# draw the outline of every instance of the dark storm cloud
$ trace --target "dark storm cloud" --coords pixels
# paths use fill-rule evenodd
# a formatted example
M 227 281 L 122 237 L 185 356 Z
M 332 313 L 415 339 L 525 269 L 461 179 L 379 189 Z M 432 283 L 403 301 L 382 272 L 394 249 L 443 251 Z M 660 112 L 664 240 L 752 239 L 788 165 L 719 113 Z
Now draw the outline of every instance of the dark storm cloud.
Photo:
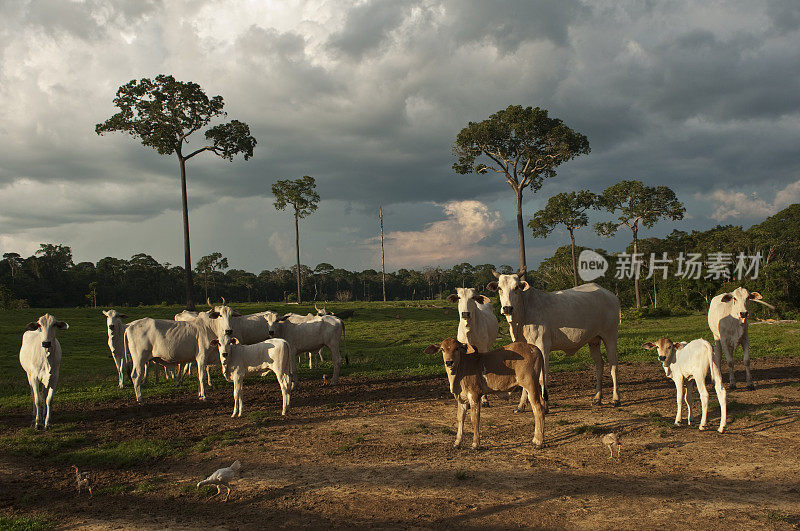
M 374 0 L 355 6 L 348 12 L 344 26 L 342 30 L 332 35 L 329 41 L 330 46 L 343 52 L 354 59 L 361 59 L 365 53 L 368 53 L 387 42 L 389 32 L 396 29 L 408 12 L 411 2 L 399 0 Z
M 178 215 L 177 162 L 121 134 L 95 136 L 93 127 L 116 112 L 111 102 L 117 87 L 131 79 L 167 72 L 225 97 L 227 118 L 246 121 L 259 142 L 253 160 L 229 163 L 205 153 L 189 162 L 190 204 L 199 217 L 197 245 L 226 241 L 230 252 L 254 257 L 269 244 L 283 252 L 281 237 L 292 225 L 272 208 L 270 187 L 276 178 L 316 177 L 325 208 L 308 221 L 309 262 L 327 261 L 326 254 L 357 263 L 370 257 L 376 208 L 383 204 L 394 231 L 411 241 L 453 223 L 446 211 L 458 212 L 475 199 L 489 206 L 496 231 L 482 261 L 508 262 L 487 255 L 516 253 L 510 190 L 498 175 L 456 175 L 452 170 L 451 146 L 460 128 L 513 104 L 540 106 L 589 138 L 593 153 L 565 163 L 538 194 L 526 194 L 525 217 L 530 217 L 553 193 L 577 188 L 602 189 L 625 177 L 672 186 L 694 216 L 682 228 L 706 228 L 717 205 L 730 205 L 742 222 L 785 204 L 800 176 L 800 53 L 800 12 L 795 1 L 729 2 L 722 7 L 701 2 L 628 2 L 433 0 L 342 2 L 317 0 L 245 4 L 220 1 L 195 4 L 147 2 L 2 4 L 0 97 L 0 192 L 16 205 L 0 219 L 0 239 L 38 227 L 69 235 L 63 224 L 80 225 L 90 232 L 111 219 L 133 232 Z M 42 188 L 62 190 L 63 200 L 53 202 L 46 213 L 34 209 Z M 536 241 L 532 254 L 548 252 L 550 242 Z M 745 203 L 754 191 L 765 195 L 751 208 Z M 698 204 L 697 193 L 707 193 L 709 205 Z M 235 222 L 224 211 L 237 204 Z

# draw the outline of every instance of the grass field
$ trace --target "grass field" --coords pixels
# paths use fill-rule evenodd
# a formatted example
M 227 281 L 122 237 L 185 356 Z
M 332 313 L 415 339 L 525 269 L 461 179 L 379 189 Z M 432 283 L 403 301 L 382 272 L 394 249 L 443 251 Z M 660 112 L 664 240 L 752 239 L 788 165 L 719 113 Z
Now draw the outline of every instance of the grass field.
M 351 365 L 342 367 L 342 375 L 360 377 L 413 376 L 443 374 L 441 357 L 424 355 L 423 348 L 456 333 L 457 315 L 455 306 L 441 300 L 427 301 L 332 303 L 327 308 L 335 312 L 351 308 L 356 313 L 346 321 L 346 349 Z M 108 350 L 105 320 L 100 308 L 58 308 L 0 311 L 0 409 L 25 405 L 30 401 L 30 392 L 24 373 L 19 364 L 18 353 L 25 324 L 48 312 L 69 323 L 70 328 L 58 334 L 64 352 L 56 402 L 89 400 L 95 402 L 133 395 L 128 382 L 122 391 L 116 387 L 116 372 Z M 620 328 L 619 352 L 621 361 L 646 361 L 654 356 L 640 347 L 643 342 L 665 336 L 681 340 L 703 337 L 712 340 L 704 313 L 677 317 L 623 319 Z M 756 325 L 750 335 L 752 357 L 780 357 L 800 354 L 797 344 L 800 332 L 800 323 L 791 323 L 778 326 Z M 569 357 L 555 351 L 550 358 L 553 372 L 586 368 L 592 363 L 586 346 L 578 354 Z M 183 308 L 176 306 L 144 306 L 117 309 L 128 316 L 128 321 L 146 316 L 170 319 Z M 242 313 L 252 313 L 268 309 L 281 312 L 313 313 L 313 305 L 270 304 L 231 304 Z M 331 370 L 330 361 L 311 369 L 301 363 L 300 379 L 317 379 Z M 159 384 L 149 383 L 146 395 L 169 395 L 177 392 L 175 383 L 163 381 Z M 506 320 L 501 319 L 499 345 L 510 342 Z M 196 387 L 196 378 L 184 380 L 183 388 Z M 226 386 L 217 369 L 215 382 Z

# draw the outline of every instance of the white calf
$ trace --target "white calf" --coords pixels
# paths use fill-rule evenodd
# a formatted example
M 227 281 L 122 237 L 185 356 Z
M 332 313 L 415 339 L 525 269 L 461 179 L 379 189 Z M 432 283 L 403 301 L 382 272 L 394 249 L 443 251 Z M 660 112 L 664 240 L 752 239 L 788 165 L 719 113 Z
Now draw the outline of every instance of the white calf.
M 211 345 L 218 346 L 223 376 L 234 384 L 234 408 L 231 417 L 241 417 L 243 406 L 242 393 L 243 381 L 248 372 L 261 372 L 262 377 L 267 374 L 267 370 L 271 370 L 276 376 L 283 397 L 282 415 L 287 415 L 290 409 L 291 393 L 293 387 L 292 354 L 288 343 L 282 339 L 271 339 L 252 345 L 241 344 L 235 337 L 223 333 L 219 338 L 211 341 Z
M 118 384 L 119 388 L 123 388 L 125 372 L 130 370 L 131 362 L 129 353 L 125 347 L 124 342 L 124 334 L 127 325 L 121 321 L 128 316 L 119 313 L 114 309 L 101 312 L 106 316 L 107 322 L 108 345 L 118 373 Z
M 687 424 L 691 425 L 692 380 L 697 386 L 700 394 L 702 413 L 699 429 L 705 431 L 707 415 L 709 394 L 705 386 L 706 378 L 710 371 L 721 410 L 721 416 L 720 425 L 717 431 L 722 433 L 725 427 L 727 414 L 726 403 L 726 395 L 719 366 L 715 359 L 713 348 L 709 342 L 703 339 L 696 339 L 688 343 L 673 343 L 669 338 L 661 338 L 657 341 L 643 344 L 643 348 L 650 349 L 657 348 L 659 357 L 666 375 L 674 381 L 676 387 L 677 401 L 677 412 L 674 425 L 679 425 L 682 418 L 682 404 L 685 400 L 687 407 Z
M 28 324 L 24 333 L 19 355 L 20 364 L 26 372 L 33 399 L 33 406 L 34 426 L 39 430 L 42 426 L 42 417 L 44 417 L 43 424 L 44 429 L 48 429 L 50 425 L 51 405 L 59 375 L 62 352 L 59 341 L 55 337 L 56 329 L 66 330 L 69 326 L 66 322 L 58 321 L 53 315 L 45 314 L 36 321 Z

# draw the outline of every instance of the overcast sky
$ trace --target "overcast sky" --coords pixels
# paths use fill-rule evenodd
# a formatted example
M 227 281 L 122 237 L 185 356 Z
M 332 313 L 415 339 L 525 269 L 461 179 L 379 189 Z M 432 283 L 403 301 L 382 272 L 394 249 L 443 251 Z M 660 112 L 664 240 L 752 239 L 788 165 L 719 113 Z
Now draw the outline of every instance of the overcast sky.
M 269 187 L 277 179 L 315 176 L 322 201 L 319 210 L 301 222 L 301 260 L 312 267 L 323 261 L 350 269 L 379 268 L 378 206 L 384 206 L 388 269 L 469 263 L 517 264 L 513 193 L 497 175 L 456 175 L 451 147 L 459 129 L 512 104 L 542 107 L 588 137 L 593 152 L 562 165 L 537 194 L 528 193 L 524 208 L 526 221 L 557 192 L 586 188 L 597 192 L 623 178 L 671 186 L 688 209 L 685 221 L 662 223 L 644 235 L 714 227 L 717 223 L 749 225 L 800 199 L 800 1 L 509 1 L 455 0 L 163 1 L 53 0 L 0 2 L 0 252 L 33 253 L 43 241 L 70 245 L 77 262 L 145 252 L 162 261 L 183 265 L 178 168 L 175 156 L 162 156 L 124 134 L 95 135 L 94 126 L 117 112 L 112 102 L 117 88 L 130 80 L 165 73 L 200 84 L 209 96 L 222 95 L 229 118 L 247 122 L 259 142 L 252 160 L 229 163 L 206 152 L 188 162 L 192 260 L 218 250 L 228 257 L 231 267 L 257 271 L 293 264 L 293 221 L 288 212 L 275 212 Z M 527 238 L 529 263 L 537 263 L 569 238 L 558 230 L 546 240 Z M 589 228 L 577 232 L 578 242 L 620 251 L 625 238 L 601 239 Z

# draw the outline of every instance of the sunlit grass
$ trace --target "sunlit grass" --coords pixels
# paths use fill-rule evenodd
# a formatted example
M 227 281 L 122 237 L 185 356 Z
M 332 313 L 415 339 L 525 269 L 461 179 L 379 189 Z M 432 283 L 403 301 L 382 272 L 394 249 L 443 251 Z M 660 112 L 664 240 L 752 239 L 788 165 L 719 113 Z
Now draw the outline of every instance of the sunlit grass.
M 327 308 L 333 311 L 354 310 L 355 314 L 345 321 L 344 353 L 349 356 L 350 365 L 342 365 L 342 376 L 362 378 L 439 376 L 444 374 L 440 355 L 426 355 L 423 348 L 456 334 L 458 317 L 455 305 L 442 300 L 419 301 L 328 303 Z M 30 407 L 30 390 L 18 360 L 18 351 L 25 324 L 47 311 L 69 323 L 71 328 L 58 334 L 64 352 L 59 385 L 56 394 L 53 417 L 56 423 L 59 418 L 58 403 L 90 401 L 94 404 L 122 399 L 134 400 L 130 381 L 122 391 L 116 387 L 117 376 L 107 345 L 105 321 L 100 309 L 72 308 L 68 309 L 29 309 L 0 312 L 0 409 Z M 620 326 L 619 353 L 621 361 L 655 361 L 654 353 L 641 348 L 642 343 L 667 336 L 674 340 L 712 339 L 704 313 L 696 313 L 684 316 L 648 318 L 624 318 Z M 751 325 L 750 337 L 752 358 L 797 355 L 796 340 L 800 331 L 800 323 L 775 325 Z M 172 381 L 148 382 L 143 389 L 145 399 L 162 396 L 195 395 L 197 388 L 197 377 L 191 376 L 179 387 Z M 570 357 L 558 351 L 551 354 L 551 370 L 555 372 L 580 369 L 594 366 L 587 347 Z M 118 308 L 132 320 L 143 317 L 171 318 L 182 309 L 177 306 L 144 306 L 132 308 Z M 313 304 L 293 305 L 270 304 L 232 304 L 241 313 L 251 313 L 270 309 L 280 313 L 293 312 L 304 314 L 313 311 Z M 323 374 L 331 374 L 330 354 L 325 350 L 326 361 L 311 369 L 300 363 L 300 379 L 321 379 Z M 501 319 L 498 346 L 510 342 L 506 320 Z M 212 374 L 216 386 L 227 389 L 231 384 L 224 382 L 217 367 Z M 741 360 L 741 349 L 735 357 Z

